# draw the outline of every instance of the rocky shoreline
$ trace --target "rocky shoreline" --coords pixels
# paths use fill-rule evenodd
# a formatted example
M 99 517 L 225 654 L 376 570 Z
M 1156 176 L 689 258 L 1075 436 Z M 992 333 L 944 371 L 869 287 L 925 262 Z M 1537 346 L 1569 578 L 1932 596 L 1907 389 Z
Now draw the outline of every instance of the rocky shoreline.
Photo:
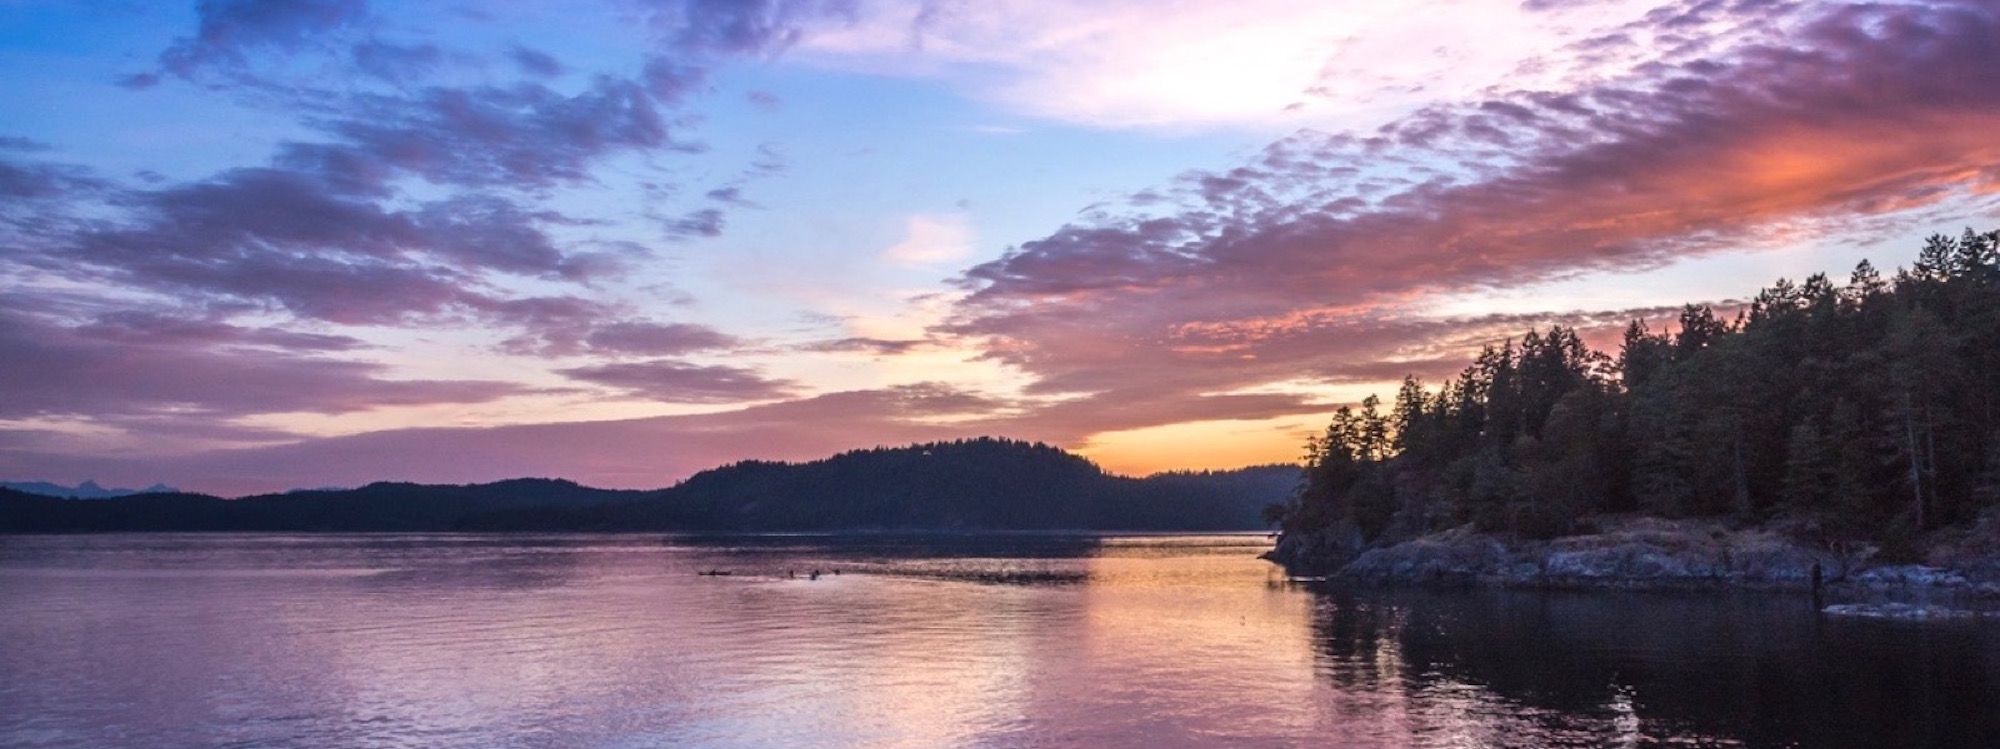
M 1752 589 L 1811 592 L 1816 565 L 1830 601 L 1893 601 L 1925 608 L 1938 599 L 2000 603 L 2000 518 L 1935 542 L 1921 565 L 1876 563 L 1874 547 L 1823 548 L 1767 528 L 1733 528 L 1721 522 L 1640 517 L 1604 520 L 1596 532 L 1547 540 L 1502 537 L 1460 527 L 1388 545 L 1363 548 L 1351 533 L 1285 534 L 1265 557 L 1284 566 L 1293 575 L 1375 585 L 1474 585 L 1552 589 L 1624 589 L 1631 590 Z

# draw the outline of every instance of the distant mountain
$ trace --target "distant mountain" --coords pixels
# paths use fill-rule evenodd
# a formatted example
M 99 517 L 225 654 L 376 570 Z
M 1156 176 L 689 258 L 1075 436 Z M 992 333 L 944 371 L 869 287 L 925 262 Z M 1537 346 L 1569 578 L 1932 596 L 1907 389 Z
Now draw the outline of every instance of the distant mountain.
M 646 491 L 601 490 L 557 480 L 526 479 L 462 486 L 377 483 L 351 490 L 298 491 L 230 500 L 195 494 L 149 494 L 89 503 L 63 502 L 0 490 L 0 532 L 269 530 L 274 531 L 562 531 L 1113 530 L 1247 530 L 1263 528 L 1262 508 L 1286 500 L 1299 480 L 1296 466 L 1262 466 L 1231 471 L 1167 473 L 1141 479 L 1108 474 L 1086 459 L 1043 444 L 984 438 L 855 451 L 805 463 L 747 461 L 701 472 L 670 488 Z
M 54 497 L 77 499 L 101 499 L 147 493 L 170 493 L 178 491 L 172 487 L 157 483 L 144 489 L 106 488 L 99 485 L 93 480 L 87 480 L 73 487 L 47 482 L 36 481 L 20 482 L 0 482 L 0 487 L 26 493 Z

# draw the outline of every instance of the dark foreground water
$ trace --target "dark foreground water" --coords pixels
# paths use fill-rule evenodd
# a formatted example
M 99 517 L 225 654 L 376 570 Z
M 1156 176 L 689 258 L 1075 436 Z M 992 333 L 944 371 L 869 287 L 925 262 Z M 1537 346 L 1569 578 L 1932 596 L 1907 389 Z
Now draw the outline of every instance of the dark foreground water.
M 933 539 L 788 537 L 680 539 L 645 536 L 90 536 L 0 537 L 0 747 L 738 747 L 1607 746 L 2000 747 L 2000 627 L 1990 624 L 1917 625 L 1820 619 L 1798 597 L 1527 594 L 1518 592 L 1370 593 L 1290 587 L 1254 555 L 1266 545 L 1260 536 Z M 804 579 L 813 567 L 842 574 Z

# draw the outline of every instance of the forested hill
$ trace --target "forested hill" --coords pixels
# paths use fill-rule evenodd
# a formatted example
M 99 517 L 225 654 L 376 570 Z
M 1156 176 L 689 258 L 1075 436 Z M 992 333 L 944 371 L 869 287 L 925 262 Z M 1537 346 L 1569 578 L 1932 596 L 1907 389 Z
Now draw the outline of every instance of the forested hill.
M 1088 460 L 1046 445 L 986 438 L 856 451 L 806 463 L 744 462 L 705 471 L 665 490 L 603 491 L 564 481 L 524 479 L 468 487 L 381 483 L 350 490 L 312 491 L 229 499 L 190 494 L 151 494 L 89 502 L 44 498 L 0 489 L 0 532 L 273 530 L 277 531 L 565 531 L 1056 530 L 1246 530 L 1267 527 L 1260 514 L 1267 505 L 1284 501 L 1298 485 L 1297 466 L 1269 466 L 1210 473 L 1176 473 L 1138 479 L 1107 474 Z
M 1305 487 L 1282 518 L 1285 532 L 1379 544 L 1470 523 L 1481 530 L 1545 537 L 1588 530 L 1593 516 L 1608 513 L 1717 518 L 1777 526 L 1826 546 L 1875 544 L 1889 557 L 1914 557 L 1927 536 L 1969 523 L 2000 503 L 2000 231 L 1933 236 L 1910 267 L 1886 278 L 1865 261 L 1842 284 L 1821 273 L 1798 283 L 1779 279 L 1734 316 L 1691 305 L 1666 332 L 1633 321 L 1616 353 L 1586 348 L 1574 331 L 1558 327 L 1487 349 L 1459 376 L 1433 388 L 1409 379 L 1389 404 L 1370 398 L 1359 409 L 1343 408 L 1311 445 Z
M 855 451 L 804 464 L 742 463 L 700 473 L 668 491 L 667 501 L 608 509 L 605 526 L 834 529 L 851 528 L 1169 530 L 1182 529 L 1251 529 L 1267 527 L 1261 516 L 1264 506 L 1285 500 L 1298 484 L 1297 466 L 1277 466 L 1207 474 L 1167 474 L 1141 479 L 1109 475 L 1086 459 L 1047 445 L 992 439 L 981 439 L 898 448 Z

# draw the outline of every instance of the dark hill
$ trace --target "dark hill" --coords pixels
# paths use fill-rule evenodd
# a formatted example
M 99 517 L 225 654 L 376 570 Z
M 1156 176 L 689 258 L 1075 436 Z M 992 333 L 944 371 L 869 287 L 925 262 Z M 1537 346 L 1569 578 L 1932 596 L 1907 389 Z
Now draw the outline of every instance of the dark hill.
M 855 451 L 805 463 L 749 461 L 704 471 L 667 490 L 605 491 L 558 480 L 523 479 L 467 486 L 378 483 L 351 490 L 315 490 L 228 500 L 196 494 L 146 494 L 79 504 L 0 490 L 0 532 L 163 531 L 551 531 L 1116 530 L 1245 530 L 1262 528 L 1262 507 L 1285 499 L 1299 478 L 1295 466 L 1266 466 L 1219 472 L 1163 474 L 1142 479 L 1107 474 L 1088 460 L 1047 445 L 987 438 Z
M 80 499 L 98 499 L 146 493 L 173 493 L 178 489 L 157 483 L 144 489 L 111 488 L 103 487 L 91 480 L 87 480 L 75 486 L 70 486 L 40 481 L 8 482 L 0 481 L 0 488 L 9 489 L 25 493 L 61 498 Z
M 481 485 L 433 485 L 381 482 L 350 490 L 316 490 L 228 499 L 192 493 L 152 493 L 82 502 L 0 490 L 0 531 L 25 532 L 168 531 L 440 531 L 461 529 L 472 517 L 527 508 L 562 508 L 578 510 L 646 498 L 658 493 L 592 489 L 567 481 L 540 479 L 517 479 Z

